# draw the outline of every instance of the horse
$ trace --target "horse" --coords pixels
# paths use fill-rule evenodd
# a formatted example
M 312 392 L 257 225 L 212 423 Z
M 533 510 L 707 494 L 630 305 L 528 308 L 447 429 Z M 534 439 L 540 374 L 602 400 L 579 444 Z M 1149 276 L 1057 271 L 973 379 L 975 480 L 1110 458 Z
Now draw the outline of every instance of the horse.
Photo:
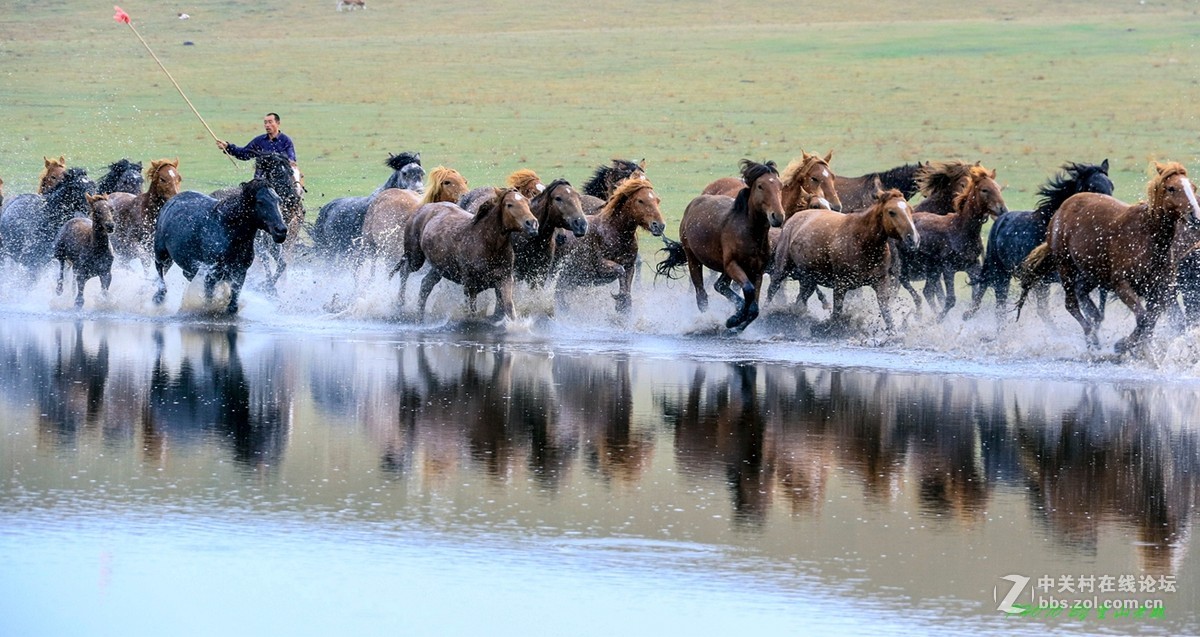
M 529 209 L 529 200 L 514 188 L 494 189 L 493 198 L 481 205 L 476 214 L 471 214 L 455 204 L 445 202 L 423 206 L 406 231 L 404 261 L 392 271 L 403 269 L 408 273 L 418 271 L 427 260 L 432 267 L 422 281 L 418 302 L 420 318 L 424 319 L 429 294 L 441 279 L 446 278 L 463 286 L 471 313 L 476 312 L 476 296 L 486 289 L 495 289 L 497 303 L 492 319 L 514 319 L 513 282 L 514 251 L 510 236 L 514 233 L 536 234 L 540 224 Z
M 366 8 L 365 0 L 338 0 L 336 4 L 336 9 L 339 13 L 344 9 L 348 11 L 353 11 L 357 9 L 365 10 Z
M 805 193 L 818 194 L 828 202 L 832 210 L 841 211 L 843 207 L 835 184 L 835 176 L 829 165 L 832 158 L 832 150 L 823 158 L 816 154 L 803 151 L 801 156 L 794 159 L 784 170 L 782 176 L 783 188 L 781 198 L 785 214 L 801 209 L 801 202 L 805 197 Z
M 420 152 L 403 152 L 398 155 L 390 154 L 385 163 L 393 172 L 386 182 L 368 196 L 344 197 L 333 199 L 321 207 L 312 231 L 313 246 L 327 257 L 342 257 L 351 254 L 356 242 L 361 242 L 363 225 L 370 202 L 383 191 L 390 188 L 406 189 L 418 193 L 424 193 L 425 170 L 421 167 Z
M 160 210 L 167 201 L 179 193 L 182 178 L 178 170 L 179 164 L 178 158 L 171 160 L 165 159 L 151 160 L 151 165 L 146 170 L 146 180 L 150 181 L 147 191 L 136 195 L 120 192 L 109 194 L 109 201 L 113 207 L 116 231 L 110 239 L 115 253 L 124 259 L 141 258 L 149 265 L 155 224 Z
M 1078 193 L 1065 201 L 1052 218 L 1045 242 L 1036 247 L 1022 264 L 1021 282 L 1022 292 L 1017 303 L 1018 315 L 1030 290 L 1056 269 L 1063 288 L 1065 307 L 1081 326 L 1089 349 L 1099 348 L 1097 329 L 1102 317 L 1088 295 L 1093 288 L 1102 287 L 1114 291 L 1136 316 L 1136 326 L 1129 335 L 1118 340 L 1113 349 L 1119 354 L 1131 351 L 1151 335 L 1161 312 L 1174 301 L 1176 270 L 1171 251 L 1179 222 L 1184 219 L 1193 226 L 1200 225 L 1200 207 L 1185 168 L 1180 163 L 1154 163 L 1156 175 L 1147 185 L 1147 201 L 1130 205 L 1107 195 L 1092 193 Z
M 630 178 L 621 183 L 599 212 L 589 218 L 585 235 L 578 238 L 568 236 L 562 247 L 563 255 L 556 264 L 557 279 L 556 298 L 561 305 L 565 305 L 565 293 L 581 286 L 607 285 L 615 280 L 619 281 L 619 292 L 614 297 L 617 311 L 626 314 L 632 309 L 631 287 L 638 256 L 637 229 L 642 226 L 655 236 L 662 236 L 665 226 L 660 209 L 661 201 L 650 181 L 644 178 Z
M 157 220 L 154 238 L 154 255 L 159 284 L 153 299 L 156 304 L 162 304 L 166 295 L 165 274 L 173 264 L 178 264 L 190 282 L 202 268 L 207 268 L 204 281 L 205 298 L 210 301 L 216 284 L 222 280 L 230 283 L 230 299 L 226 308 L 228 315 L 238 311 L 238 297 L 248 270 L 254 259 L 253 239 L 260 229 L 268 233 L 277 244 L 287 239 L 288 230 L 280 210 L 280 197 L 266 180 L 256 179 L 240 185 L 239 193 L 218 201 L 202 193 L 190 191 L 179 194 L 164 205 Z
M 531 200 L 530 208 L 538 222 L 539 232 L 533 236 L 517 234 L 513 236 L 514 259 L 514 275 L 516 279 L 527 282 L 534 287 L 539 287 L 545 283 L 553 268 L 557 251 L 559 229 L 568 231 L 575 237 L 582 237 L 587 233 L 588 219 L 583 210 L 580 195 L 565 179 L 558 179 L 548 185 Z
M 713 288 L 735 305 L 735 313 L 726 320 L 727 329 L 742 331 L 759 315 L 758 297 L 764 271 L 770 256 L 768 241 L 768 228 L 783 226 L 784 211 L 781 199 L 782 183 L 774 162 L 758 163 L 744 158 L 740 163 L 743 185 L 736 197 L 703 194 L 693 199 L 686 207 L 680 224 L 679 236 L 684 260 L 666 259 L 656 269 L 661 274 L 686 262 L 695 292 L 697 305 L 701 312 L 707 311 L 708 297 L 704 288 L 703 271 L 705 267 L 721 272 Z M 731 281 L 736 281 L 742 293 L 741 298 L 730 288 Z
M 109 194 L 119 192 L 134 194 L 140 194 L 143 185 L 142 166 L 141 162 L 134 162 L 123 158 L 109 165 L 107 173 L 97 181 L 97 193 L 102 194 Z
M 529 169 L 520 169 L 510 174 L 506 179 L 506 187 L 518 190 L 530 201 L 546 188 L 536 173 Z M 481 186 L 473 189 L 462 195 L 456 203 L 463 209 L 473 213 L 485 202 L 494 196 L 495 188 L 490 186 Z
M 91 211 L 89 218 L 73 218 L 66 221 L 57 233 L 53 248 L 53 256 L 59 263 L 59 273 L 56 286 L 56 294 L 62 295 L 66 265 L 70 263 L 76 282 L 75 308 L 82 308 L 84 303 L 84 287 L 89 279 L 99 277 L 103 292 L 107 295 L 111 282 L 114 256 L 109 239 L 114 229 L 113 209 L 108 195 L 84 194 Z
M 965 186 L 970 174 L 972 166 L 979 166 L 978 162 L 971 164 L 957 160 L 942 162 L 927 162 L 917 171 L 916 178 L 918 190 L 924 197 L 914 208 L 914 212 L 925 212 L 943 215 L 953 212 L 955 199 Z
M 843 319 L 843 304 L 846 292 L 868 285 L 874 289 L 886 330 L 891 333 L 895 330 L 890 308 L 891 293 L 895 287 L 893 261 L 895 257 L 890 241 L 897 241 L 913 250 L 921 244 L 921 234 L 914 223 L 912 211 L 903 192 L 896 188 L 877 192 L 875 203 L 866 210 L 842 214 L 826 209 L 809 209 L 796 213 L 785 223 L 775 255 L 774 274 L 767 292 L 768 302 L 788 277 L 800 280 L 800 303 L 804 302 L 820 284 L 833 288 L 832 312 L 827 324 L 835 324 Z
M 996 317 L 1004 317 L 1011 280 L 1020 264 L 1036 246 L 1045 240 L 1047 228 L 1054 213 L 1069 196 L 1082 192 L 1090 192 L 1111 195 L 1114 187 L 1108 174 L 1109 164 L 1106 158 L 1101 164 L 1067 163 L 1037 191 L 1039 198 L 1033 211 L 1010 211 L 998 217 L 990 229 L 980 277 L 973 289 L 971 306 L 962 316 L 967 320 L 978 311 L 984 294 L 989 288 L 994 290 L 996 301 Z M 1035 290 L 1039 312 L 1045 319 L 1048 300 L 1048 286 L 1043 286 Z
M 53 243 L 58 229 L 70 218 L 87 216 L 91 210 L 85 195 L 95 193 L 95 183 L 88 177 L 85 169 L 77 167 L 66 170 L 61 178 L 45 195 L 33 194 L 21 194 L 9 200 L 0 211 L 0 257 L 7 256 L 25 268 L 30 274 L 51 259 Z
M 1182 302 L 1184 318 L 1192 324 L 1200 318 L 1200 229 L 1182 219 L 1178 224 L 1172 248 L 1172 259 L 1176 263 L 1177 273 L 1176 281 Z M 1103 304 L 1100 309 L 1103 313 Z
M 360 264 L 363 259 L 369 257 L 381 258 L 388 263 L 400 262 L 404 249 L 405 228 L 417 209 L 426 204 L 441 202 L 455 202 L 469 190 L 466 179 L 456 170 L 439 165 L 430 172 L 430 185 L 423 197 L 414 191 L 394 188 L 382 191 L 371 201 L 363 222 L 361 250 L 357 260 Z
M 273 292 L 278 281 L 286 271 L 288 258 L 298 243 L 304 223 L 305 213 L 303 202 L 304 187 L 302 174 L 289 158 L 280 153 L 267 153 L 255 158 L 255 174 L 261 176 L 274 190 L 280 198 L 280 211 L 285 224 L 288 228 L 286 242 L 269 241 L 265 235 L 256 235 L 254 246 L 256 254 L 262 262 L 266 277 L 266 288 Z
M 866 209 L 876 203 L 877 185 L 883 189 L 897 189 L 903 194 L 906 200 L 912 198 L 919 190 L 916 178 L 917 172 L 928 164 L 919 163 L 897 166 L 884 171 L 868 173 L 855 177 L 835 176 L 835 186 L 844 210 L 854 211 Z
M 44 195 L 54 188 L 64 177 L 67 170 L 65 156 L 61 155 L 56 159 L 44 156 L 44 166 L 38 177 L 38 185 L 34 194 Z
M 965 187 L 954 199 L 954 211 L 944 215 L 931 212 L 914 212 L 913 221 L 922 238 L 919 246 L 900 245 L 900 282 L 912 296 L 919 312 L 921 301 L 910 281 L 925 278 L 923 294 L 932 307 L 936 296 L 941 296 L 943 280 L 945 285 L 943 306 L 937 318 L 942 320 L 956 303 L 954 280 L 957 271 L 966 271 L 971 282 L 978 280 L 981 267 L 979 262 L 983 249 L 981 229 L 989 216 L 998 216 L 1008 211 L 995 178 L 995 171 L 974 164 L 970 169 Z
M 635 178 L 645 178 L 646 159 L 636 162 L 614 158 L 608 166 L 602 165 L 597 167 L 590 178 L 585 182 L 581 199 L 586 214 L 592 215 L 597 213 L 603 206 L 605 201 L 611 197 L 621 183 L 628 179 Z

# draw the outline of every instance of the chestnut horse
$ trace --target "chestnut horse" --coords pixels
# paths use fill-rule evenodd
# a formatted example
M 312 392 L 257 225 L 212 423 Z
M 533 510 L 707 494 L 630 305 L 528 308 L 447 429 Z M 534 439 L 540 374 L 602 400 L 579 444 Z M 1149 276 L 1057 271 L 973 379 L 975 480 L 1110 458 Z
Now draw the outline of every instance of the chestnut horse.
M 72 218 L 61 227 L 56 237 L 53 249 L 54 258 L 59 261 L 59 272 L 55 293 L 61 295 L 63 290 L 65 266 L 70 263 L 76 282 L 75 308 L 82 308 L 84 303 L 84 286 L 89 279 L 99 277 L 103 293 L 107 295 L 112 279 L 111 272 L 114 256 L 110 246 L 109 238 L 114 229 L 113 207 L 109 201 L 109 195 L 98 195 L 86 194 L 85 198 L 90 208 L 89 218 Z
M 466 179 L 456 170 L 439 165 L 430 172 L 430 185 L 423 197 L 412 190 L 390 188 L 378 193 L 368 206 L 362 229 L 363 240 L 358 264 L 365 258 L 381 258 L 387 263 L 399 263 L 404 250 L 405 227 L 418 209 L 425 204 L 441 202 L 455 202 L 469 190 Z
M 928 162 L 917 171 L 916 179 L 919 192 L 925 197 L 914 208 L 914 212 L 925 212 L 943 215 L 953 212 L 955 199 L 965 187 L 972 167 L 980 163 L 971 164 L 961 161 L 955 160 L 944 162 Z
M 556 267 L 558 274 L 556 297 L 560 305 L 565 305 L 565 293 L 578 287 L 606 285 L 615 280 L 619 282 L 619 292 L 614 296 L 617 312 L 628 313 L 632 307 L 631 287 L 638 260 L 638 245 L 635 233 L 639 227 L 647 229 L 653 236 L 661 236 L 665 228 L 660 209 L 661 200 L 650 181 L 644 178 L 631 178 L 623 181 L 599 212 L 589 218 L 586 234 L 578 239 L 567 235 L 562 248 L 563 255 Z
M 153 160 L 146 170 L 146 179 L 150 182 L 147 191 L 136 195 L 124 192 L 111 194 L 109 200 L 113 207 L 116 231 L 110 239 L 116 254 L 124 259 L 139 258 L 149 263 L 152 247 L 153 234 L 159 211 L 168 200 L 180 192 L 182 177 L 178 171 L 179 159 L 170 160 L 166 159 Z
M 741 331 L 759 315 L 758 297 L 769 256 L 768 229 L 783 225 L 784 215 L 781 199 L 782 183 L 774 162 L 758 163 L 744 158 L 741 162 L 742 180 L 744 184 L 735 197 L 702 194 L 691 201 L 686 208 L 681 221 L 679 234 L 684 260 L 667 259 L 657 267 L 659 273 L 685 263 L 688 267 L 698 306 L 701 312 L 707 311 L 708 297 L 704 288 L 703 271 L 705 267 L 721 272 L 713 288 L 735 305 L 735 313 L 726 320 L 726 328 Z M 730 288 L 734 280 L 742 292 L 740 297 Z
M 66 163 L 65 156 L 61 155 L 58 159 L 44 157 L 44 166 L 38 177 L 38 184 L 35 193 L 40 195 L 44 195 L 48 193 L 65 177 L 66 171 Z
M 868 285 L 874 289 L 886 329 L 890 334 L 894 329 L 890 306 L 891 294 L 895 287 L 893 261 L 895 257 L 889 241 L 895 240 L 913 250 L 921 244 L 921 234 L 914 224 L 912 212 L 903 193 L 895 188 L 878 193 L 874 204 L 864 211 L 843 214 L 824 209 L 811 209 L 797 212 L 785 223 L 775 255 L 774 273 L 767 293 L 768 299 L 772 298 L 786 278 L 794 278 L 800 281 L 800 303 L 805 302 L 819 284 L 833 288 L 832 312 L 828 322 L 832 324 L 843 319 L 843 304 L 846 292 Z
M 582 209 L 581 196 L 566 180 L 558 179 L 547 186 L 532 199 L 529 207 L 539 223 L 539 231 L 535 236 L 515 235 L 513 239 L 515 256 L 514 273 L 516 279 L 528 282 L 532 287 L 539 287 L 544 284 L 553 269 L 558 243 L 558 233 L 560 229 L 571 232 L 575 238 L 585 236 L 588 226 L 588 220 Z
M 476 311 L 476 296 L 487 288 L 496 290 L 497 302 L 492 319 L 515 318 L 513 298 L 513 275 L 514 253 L 510 235 L 520 232 L 530 235 L 538 233 L 538 221 L 529 209 L 529 200 L 514 189 L 496 189 L 492 199 L 484 203 L 474 215 L 451 203 L 441 203 L 422 207 L 406 232 L 406 248 L 403 269 L 412 272 L 419 270 L 427 259 L 432 268 L 422 281 L 418 302 L 420 318 L 424 319 L 429 293 L 443 277 L 463 286 L 471 313 Z
M 530 201 L 545 189 L 538 175 L 531 169 L 520 169 L 510 174 L 506 180 L 506 187 L 518 191 Z M 457 202 L 460 207 L 469 212 L 474 213 L 485 201 L 489 200 L 494 196 L 495 188 L 490 186 L 481 186 L 473 189 L 461 196 Z
M 1119 353 L 1130 351 L 1150 336 L 1162 311 L 1174 301 L 1176 270 L 1171 250 L 1179 222 L 1185 219 L 1192 225 L 1200 224 L 1200 207 L 1185 168 L 1179 163 L 1155 164 L 1156 175 L 1147 186 L 1148 201 L 1130 205 L 1106 195 L 1082 192 L 1066 200 L 1052 218 L 1046 242 L 1034 249 L 1022 264 L 1022 293 L 1017 303 L 1018 316 L 1029 291 L 1055 269 L 1064 288 L 1065 307 L 1083 329 L 1089 348 L 1098 348 L 1097 328 L 1102 317 L 1088 295 L 1094 288 L 1103 287 L 1116 293 L 1135 315 L 1136 325 L 1132 333 L 1116 342 L 1114 349 Z
M 835 176 L 829 165 L 832 155 L 832 150 L 824 157 L 802 151 L 802 156 L 795 159 L 784 170 L 782 176 L 783 188 L 781 198 L 785 213 L 789 213 L 802 209 L 800 202 L 804 199 L 804 193 L 818 194 L 826 200 L 832 210 L 842 211 L 842 204 L 835 186 Z
M 875 204 L 879 189 L 897 189 L 903 194 L 906 200 L 914 196 L 919 190 L 916 175 L 926 164 L 918 163 L 898 166 L 881 172 L 874 172 L 855 177 L 835 176 L 835 186 L 844 210 L 849 211 L 863 210 Z

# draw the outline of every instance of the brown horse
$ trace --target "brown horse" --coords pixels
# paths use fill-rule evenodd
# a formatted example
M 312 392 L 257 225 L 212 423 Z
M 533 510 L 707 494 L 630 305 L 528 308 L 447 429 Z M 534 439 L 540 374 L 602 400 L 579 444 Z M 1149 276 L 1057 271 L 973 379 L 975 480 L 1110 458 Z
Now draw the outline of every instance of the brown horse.
M 471 313 L 476 310 L 476 297 L 482 290 L 495 289 L 498 301 L 492 319 L 515 318 L 513 298 L 513 271 L 514 257 L 511 234 L 521 232 L 530 235 L 538 233 L 538 221 L 529 209 L 529 200 L 514 189 L 495 189 L 494 198 L 483 204 L 474 216 L 454 204 L 446 203 L 421 208 L 406 233 L 406 249 L 403 268 L 410 272 L 418 271 L 427 259 L 432 268 L 422 281 L 419 297 L 419 314 L 423 320 L 429 293 L 443 277 L 463 286 Z
M 802 151 L 802 156 L 795 159 L 786 167 L 782 175 L 783 188 L 781 198 L 785 213 L 802 209 L 800 203 L 806 192 L 818 194 L 826 200 L 832 210 L 842 211 L 842 204 L 835 186 L 835 176 L 829 165 L 833 153 L 832 149 L 824 158 Z
M 506 179 L 506 188 L 515 189 L 528 199 L 532 201 L 545 188 L 536 172 L 529 169 L 520 169 L 510 174 Z M 472 213 L 476 212 L 481 205 L 493 197 L 495 188 L 490 186 L 483 186 L 472 189 L 458 199 L 458 206 Z
M 726 327 L 732 330 L 744 330 L 759 314 L 758 297 L 764 271 L 770 256 L 767 231 L 784 223 L 784 212 L 781 200 L 782 184 L 774 162 L 758 163 L 743 158 L 741 165 L 743 185 L 735 198 L 723 195 L 701 195 L 690 202 L 684 212 L 680 225 L 680 241 L 700 312 L 707 311 L 708 298 L 703 281 L 704 267 L 721 272 L 713 288 L 733 303 L 736 309 L 726 322 Z M 658 271 L 683 264 L 669 258 L 659 266 Z M 730 288 L 734 280 L 742 292 L 741 298 Z
M 901 190 L 891 189 L 877 194 L 874 205 L 864 211 L 843 214 L 824 209 L 809 209 L 794 214 L 784 226 L 775 255 L 774 273 L 767 294 L 770 300 L 787 277 L 800 280 L 800 302 L 805 301 L 820 284 L 833 289 L 832 313 L 828 321 L 833 324 L 843 319 L 843 301 L 848 290 L 871 286 L 875 291 L 884 323 L 889 333 L 895 330 L 890 308 L 891 292 L 895 288 L 892 262 L 895 257 L 889 244 L 893 239 L 911 248 L 919 247 L 922 236 L 914 224 L 912 212 Z
M 430 185 L 423 197 L 414 191 L 391 188 L 382 191 L 370 202 L 363 224 L 362 258 L 379 257 L 386 263 L 396 263 L 400 261 L 404 248 L 405 227 L 418 209 L 425 204 L 441 202 L 456 202 L 469 190 L 466 179 L 456 170 L 439 165 L 430 172 Z
M 928 212 L 914 212 L 913 219 L 922 239 L 919 246 L 914 247 L 901 245 L 901 283 L 912 296 L 919 312 L 921 305 L 921 299 L 911 284 L 911 280 L 926 279 L 923 293 L 931 308 L 936 298 L 944 293 L 944 303 L 937 320 L 943 319 L 956 302 L 954 279 L 957 272 L 966 271 L 971 282 L 979 279 L 981 268 L 980 257 L 983 252 L 981 229 L 989 216 L 997 216 L 1007 211 L 1000 187 L 995 180 L 995 172 L 974 164 L 969 171 L 966 186 L 954 199 L 953 212 L 944 215 Z
M 927 165 L 919 163 L 902 165 L 880 172 L 874 172 L 855 177 L 835 176 L 835 185 L 844 210 L 851 211 L 863 210 L 873 205 L 880 188 L 885 189 L 898 189 L 908 200 L 920 190 L 916 178 L 918 171 Z
M 40 173 L 38 179 L 38 185 L 36 190 L 36 194 L 45 195 L 64 179 L 66 171 L 66 162 L 64 154 L 57 159 L 44 157 L 44 167 Z
M 116 230 L 111 239 L 115 253 L 124 259 L 139 258 L 149 264 L 154 230 L 159 211 L 168 200 L 180 192 L 182 177 L 178 171 L 179 159 L 170 160 L 166 159 L 153 160 L 146 170 L 146 178 L 149 183 L 147 192 L 136 195 L 128 193 L 111 193 L 109 199 L 113 207 Z
M 543 285 L 553 268 L 558 242 L 559 229 L 571 232 L 575 238 L 586 235 L 588 220 L 582 209 L 581 196 L 566 180 L 558 179 L 547 186 L 532 199 L 530 207 L 539 224 L 539 231 L 535 236 L 515 235 L 513 239 L 515 256 L 514 272 L 516 279 L 528 282 L 533 288 Z
M 966 186 L 972 167 L 979 166 L 978 161 L 974 164 L 954 160 L 945 162 L 928 162 L 917 171 L 916 180 L 918 190 L 924 197 L 915 207 L 914 212 L 926 212 L 942 215 L 954 212 L 954 201 Z
M 646 159 L 637 162 L 613 158 L 609 166 L 598 166 L 592 176 L 584 185 L 581 200 L 585 213 L 590 216 L 597 213 L 604 205 L 605 201 L 612 197 L 618 187 L 627 179 L 639 179 L 646 178 Z
M 67 221 L 58 232 L 53 249 L 54 258 L 59 261 L 60 268 L 55 293 L 61 295 L 63 290 L 65 266 L 70 263 L 76 280 L 75 308 L 82 308 L 84 301 L 84 286 L 89 279 L 99 276 L 103 292 L 107 294 L 111 281 L 111 271 L 114 258 L 108 238 L 114 229 L 114 212 L 108 195 L 84 194 L 90 209 L 89 218 L 74 218 Z
M 1171 252 L 1178 222 L 1183 219 L 1194 225 L 1200 223 L 1200 207 L 1185 168 L 1179 163 L 1154 163 L 1156 174 L 1147 187 L 1147 201 L 1129 205 L 1110 196 L 1091 193 L 1076 194 L 1065 201 L 1052 218 L 1046 242 L 1034 249 L 1022 264 L 1022 293 L 1017 303 L 1018 314 L 1030 290 L 1056 268 L 1064 289 L 1066 308 L 1082 327 L 1089 347 L 1098 348 L 1097 328 L 1102 317 L 1088 295 L 1094 288 L 1103 287 L 1116 293 L 1136 316 L 1136 326 L 1131 334 L 1117 341 L 1114 351 L 1121 353 L 1132 350 L 1150 336 L 1162 311 L 1175 300 L 1175 268 Z
M 638 245 L 635 233 L 639 227 L 645 228 L 655 236 L 661 236 L 665 227 L 660 208 L 661 201 L 648 178 L 632 178 L 623 181 L 598 213 L 589 218 L 586 234 L 580 238 L 567 236 L 557 268 L 559 274 L 556 298 L 560 304 L 565 305 L 565 293 L 578 287 L 605 285 L 617 280 L 619 284 L 619 292 L 614 296 L 617 312 L 628 313 L 632 306 L 631 286 L 638 260 Z

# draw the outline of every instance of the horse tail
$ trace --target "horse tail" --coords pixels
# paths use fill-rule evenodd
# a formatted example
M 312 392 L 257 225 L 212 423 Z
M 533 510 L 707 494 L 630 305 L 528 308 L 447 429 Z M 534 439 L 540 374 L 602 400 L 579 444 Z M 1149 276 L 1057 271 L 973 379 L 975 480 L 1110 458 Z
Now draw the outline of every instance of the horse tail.
M 675 268 L 687 264 L 687 258 L 681 242 L 675 241 L 670 239 L 664 235 L 662 239 L 665 245 L 664 247 L 659 249 L 658 252 L 667 252 L 667 257 L 656 266 L 656 278 L 659 276 L 664 276 L 669 279 L 674 279 L 679 278 L 683 275 L 675 276 L 674 273 Z
M 1021 263 L 1017 268 L 1018 277 L 1022 290 L 1016 304 L 1017 312 L 1017 320 L 1019 320 L 1022 307 L 1030 291 L 1042 283 L 1046 282 L 1053 270 L 1054 261 L 1050 256 L 1050 245 L 1044 242 L 1036 247 Z

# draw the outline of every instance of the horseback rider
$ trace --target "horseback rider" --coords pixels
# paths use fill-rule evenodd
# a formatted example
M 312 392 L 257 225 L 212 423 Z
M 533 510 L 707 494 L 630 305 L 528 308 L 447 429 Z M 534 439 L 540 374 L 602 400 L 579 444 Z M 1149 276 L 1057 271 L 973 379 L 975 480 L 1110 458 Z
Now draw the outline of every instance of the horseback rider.
M 280 118 L 278 114 L 273 112 L 265 114 L 263 122 L 265 133 L 254 138 L 246 146 L 241 147 L 223 140 L 217 140 L 216 144 L 219 149 L 238 160 L 249 160 L 265 154 L 278 153 L 285 155 L 290 160 L 292 165 L 296 167 L 296 155 L 292 139 L 279 130 Z M 256 173 L 255 178 L 263 176 Z

